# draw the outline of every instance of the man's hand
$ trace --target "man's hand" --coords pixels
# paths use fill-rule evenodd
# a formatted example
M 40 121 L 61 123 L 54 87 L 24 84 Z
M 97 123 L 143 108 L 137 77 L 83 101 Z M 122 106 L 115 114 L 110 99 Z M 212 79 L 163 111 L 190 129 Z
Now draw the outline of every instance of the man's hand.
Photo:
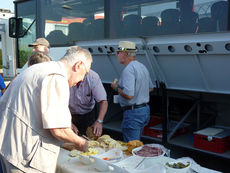
M 75 133 L 73 132 L 72 128 L 55 128 L 53 129 L 49 129 L 52 135 L 59 140 L 62 141 L 75 144 L 76 148 L 79 150 L 83 151 L 87 151 L 88 149 L 88 144 L 87 140 L 86 140 L 83 138 L 79 136 Z
M 77 144 L 78 145 L 75 144 L 77 150 L 84 151 L 82 152 L 87 152 L 88 150 L 88 141 L 83 138 L 81 139 L 83 139 L 81 143 Z M 81 137 L 80 136 L 80 138 L 81 138 Z
M 93 129 L 93 133 L 97 136 L 101 136 L 102 134 L 102 128 L 103 128 L 102 124 L 96 121 L 95 121 L 93 125 L 92 124 Z

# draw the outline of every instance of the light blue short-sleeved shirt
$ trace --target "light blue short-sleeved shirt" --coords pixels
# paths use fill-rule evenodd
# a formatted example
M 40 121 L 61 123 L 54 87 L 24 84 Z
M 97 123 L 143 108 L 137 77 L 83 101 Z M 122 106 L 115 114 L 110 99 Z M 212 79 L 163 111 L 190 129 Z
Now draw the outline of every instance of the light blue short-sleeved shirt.
M 95 71 L 91 70 L 90 69 L 89 73 L 79 85 L 75 86 L 70 89 L 70 99 L 69 106 L 71 113 L 78 114 L 85 114 L 89 112 L 93 109 L 95 105 L 95 101 L 98 102 L 100 102 L 104 100 L 107 100 L 107 95 L 103 85 L 99 76 Z
M 119 96 L 119 102 L 121 106 L 122 107 L 137 104 L 148 103 L 149 101 L 149 90 L 153 88 L 153 84 L 148 71 L 146 67 L 141 63 L 135 60 L 135 61 L 130 62 L 125 68 L 122 73 L 118 84 L 120 88 L 121 88 L 123 93 L 129 96 L 134 96 L 134 98 L 130 100 L 128 100 L 121 96 Z

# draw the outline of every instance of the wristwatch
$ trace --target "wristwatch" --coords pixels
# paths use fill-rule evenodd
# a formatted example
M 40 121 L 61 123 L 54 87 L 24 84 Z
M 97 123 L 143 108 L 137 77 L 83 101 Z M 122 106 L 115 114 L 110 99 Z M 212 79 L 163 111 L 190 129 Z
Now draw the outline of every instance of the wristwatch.
M 98 119 L 97 122 L 101 124 L 103 123 L 103 121 Z

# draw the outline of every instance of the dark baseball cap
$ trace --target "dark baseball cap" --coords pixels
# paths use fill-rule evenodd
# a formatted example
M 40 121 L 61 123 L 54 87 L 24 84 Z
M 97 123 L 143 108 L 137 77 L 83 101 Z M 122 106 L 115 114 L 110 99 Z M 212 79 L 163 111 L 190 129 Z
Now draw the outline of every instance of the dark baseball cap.
M 36 41 L 28 45 L 30 47 L 37 46 L 38 45 L 42 45 L 48 47 L 50 46 L 49 42 L 44 38 L 37 38 Z

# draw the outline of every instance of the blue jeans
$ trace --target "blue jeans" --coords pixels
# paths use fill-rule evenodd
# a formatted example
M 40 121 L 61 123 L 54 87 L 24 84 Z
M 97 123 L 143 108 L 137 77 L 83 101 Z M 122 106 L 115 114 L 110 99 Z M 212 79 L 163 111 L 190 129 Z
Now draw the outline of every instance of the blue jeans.
M 148 104 L 147 106 L 135 109 L 132 110 L 132 109 L 124 111 L 123 116 L 123 120 L 121 125 L 123 134 L 124 141 L 127 142 L 133 140 L 140 140 L 144 127 L 148 124 L 150 117 L 150 109 Z

